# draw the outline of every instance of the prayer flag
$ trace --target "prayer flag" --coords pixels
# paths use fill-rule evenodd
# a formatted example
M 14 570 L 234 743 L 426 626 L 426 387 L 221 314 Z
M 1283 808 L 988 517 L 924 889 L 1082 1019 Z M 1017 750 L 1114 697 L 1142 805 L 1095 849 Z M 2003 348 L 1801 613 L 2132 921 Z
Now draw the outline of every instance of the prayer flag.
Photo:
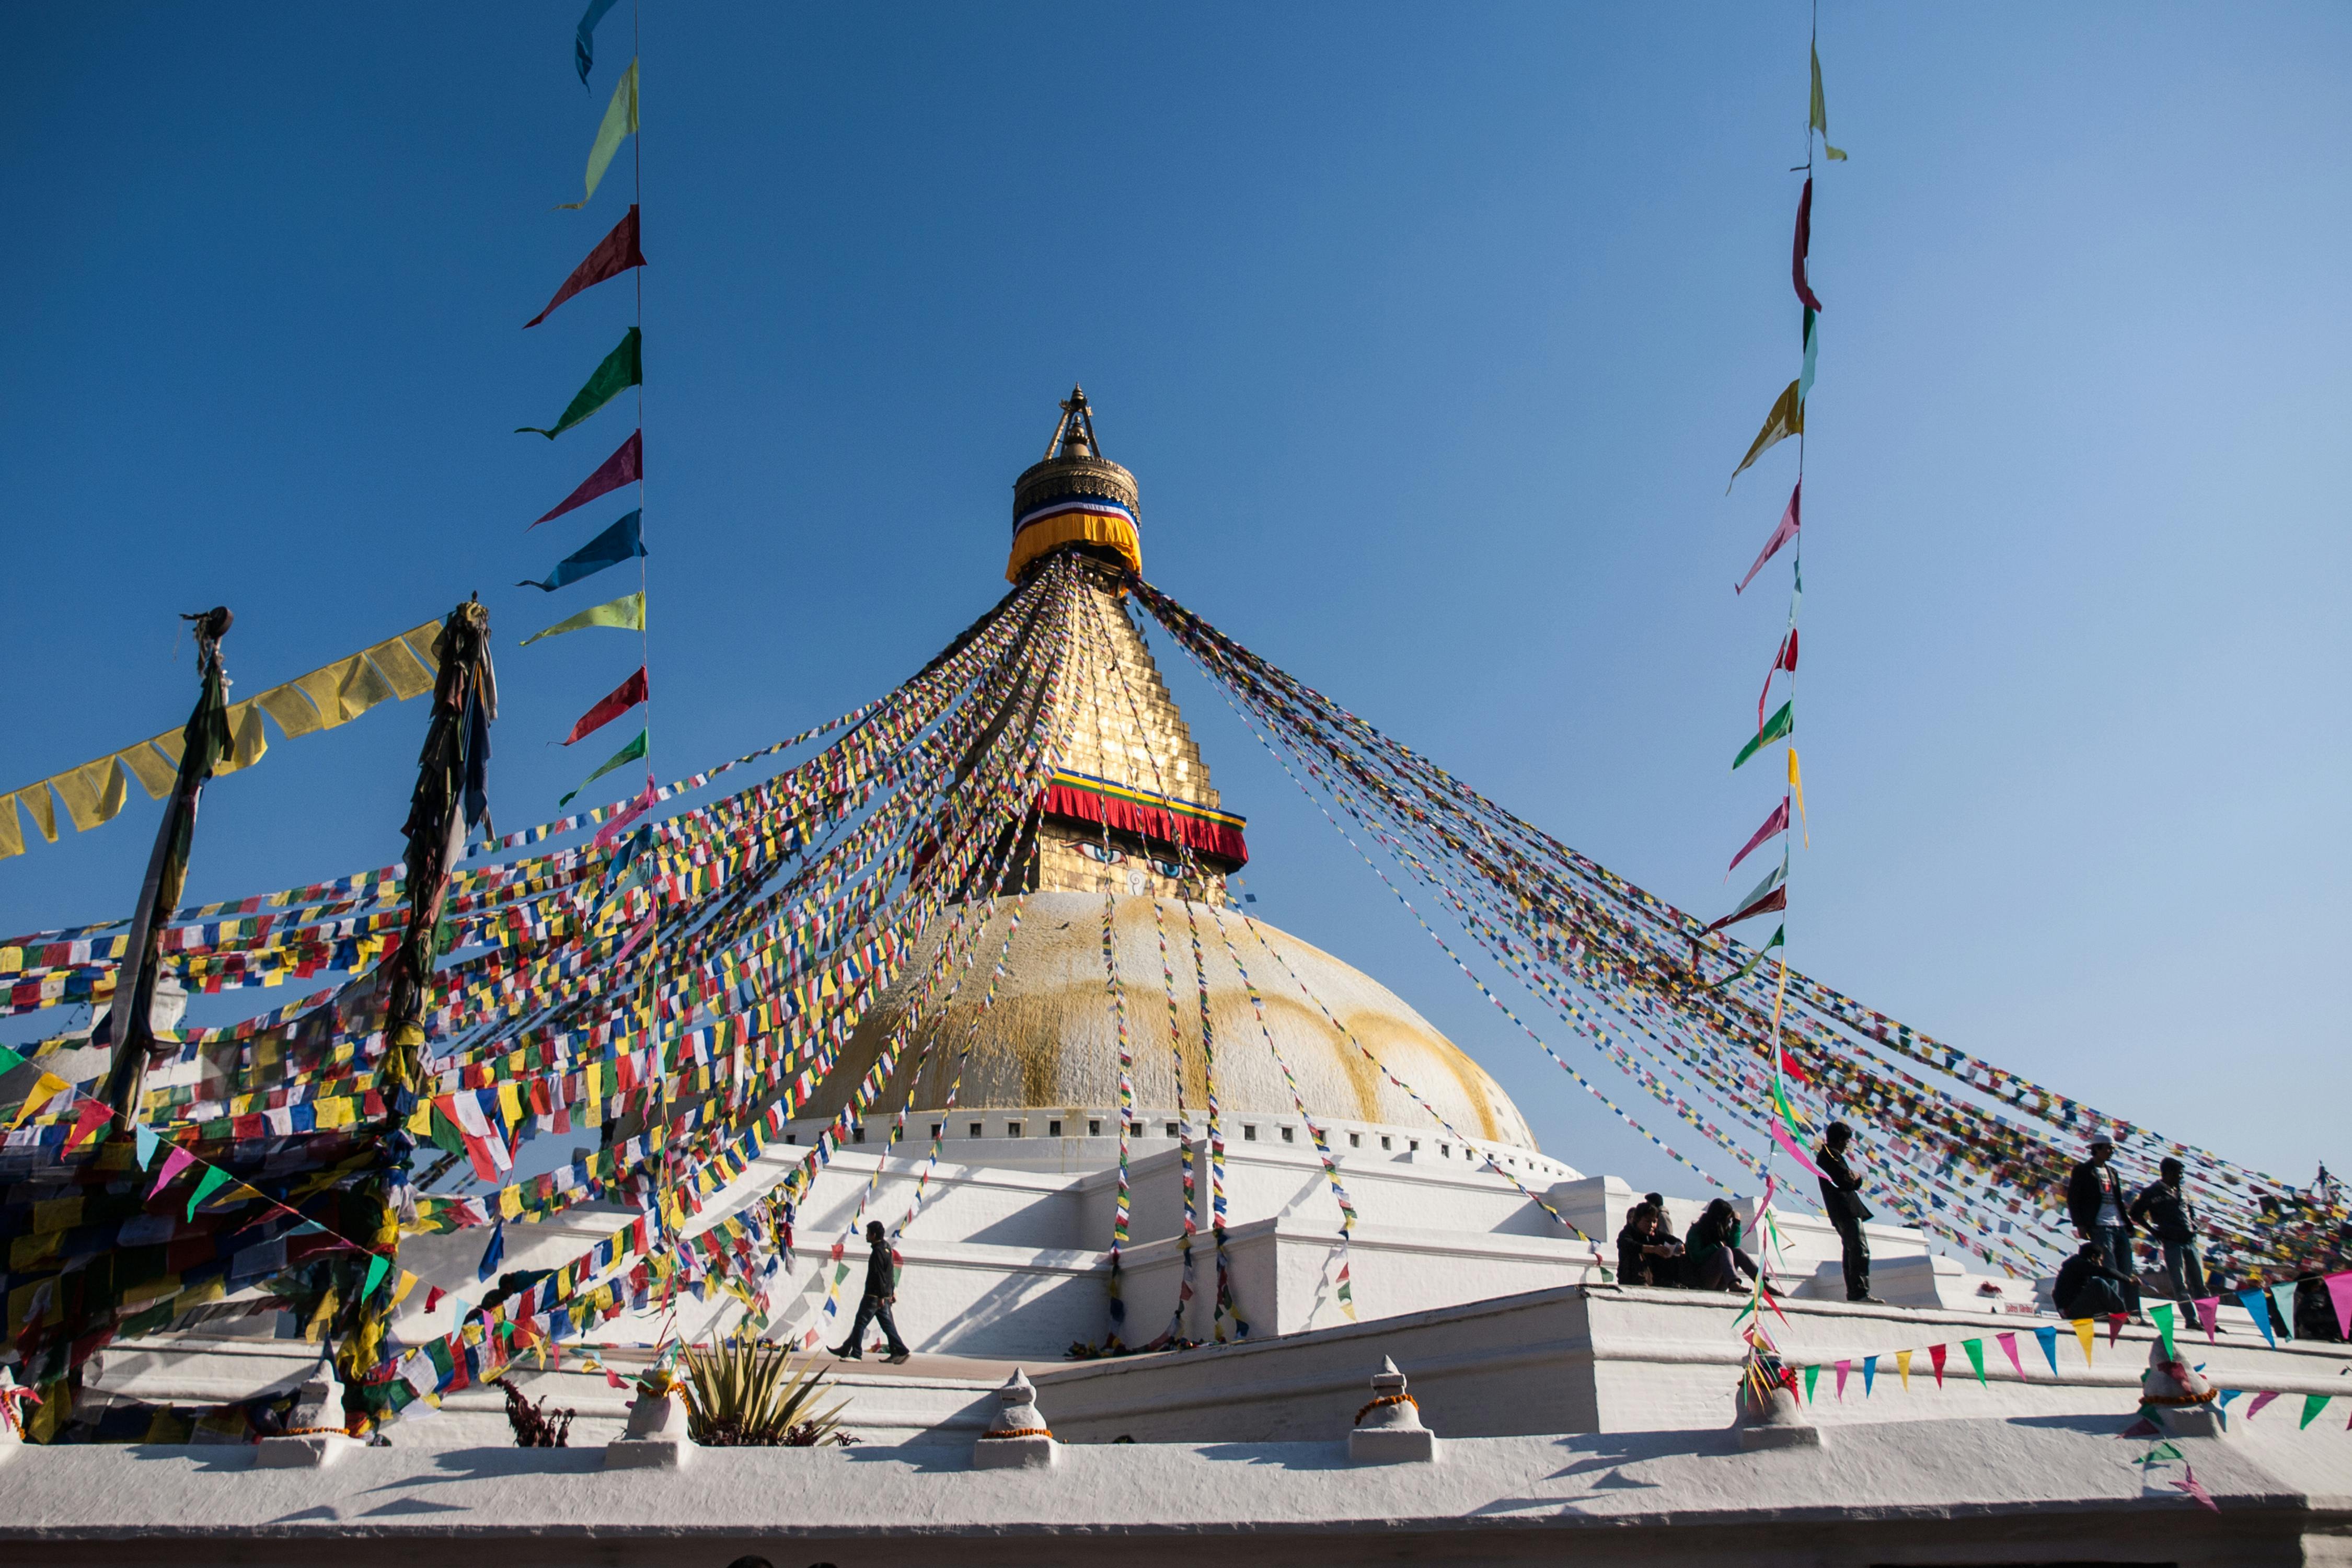
M 2053 1325 L 2035 1329 L 2035 1335 L 2042 1349 L 2053 1377 L 2057 1375 L 2055 1351 L 2057 1328 Z
M 2280 1396 L 2276 1392 L 2266 1391 L 2256 1393 L 2245 1415 L 2246 1419 L 2250 1420 L 2269 1404 Z
M 1735 594 L 1741 594 L 1768 561 L 1790 541 L 1798 537 L 1801 527 L 1801 477 L 1792 492 L 1783 514 L 1774 531 L 1768 539 L 1746 576 L 1735 587 Z
M 2279 1320 L 2285 1327 L 2285 1336 L 2291 1341 L 2295 1335 L 2295 1282 L 2288 1283 L 2270 1287 L 2270 1295 L 2275 1306 Z
M 63 1152 L 70 1153 L 86 1140 L 103 1142 L 102 1127 L 110 1121 L 111 1111 L 104 1100 L 86 1098 L 76 1109 L 76 1119 L 63 1147 Z
M 605 358 L 562 414 L 555 427 L 517 427 L 516 433 L 538 433 L 552 441 L 558 435 L 588 418 L 628 387 L 642 384 L 641 329 L 632 326 L 617 346 Z
M 639 205 L 632 204 L 626 215 L 572 272 L 545 308 L 524 327 L 535 327 L 569 299 L 589 288 L 646 264 L 639 247 Z
M 1732 479 L 1752 464 L 1762 453 L 1787 437 L 1803 434 L 1803 405 L 1797 381 L 1792 380 L 1777 399 L 1748 451 L 1735 469 Z M 1727 495 L 1732 484 L 1727 483 Z
M 2108 1316 L 2109 1329 L 2109 1342 L 2112 1349 L 2117 1342 L 2121 1328 L 2126 1321 L 2126 1315 L 2122 1313 L 2113 1313 Z
M 1850 1359 L 1837 1361 L 1834 1367 L 1835 1382 L 1835 1396 L 1841 1403 L 1852 1363 Z
M 1817 365 L 1818 336 L 1817 313 L 1810 309 L 1803 311 L 1802 345 L 1802 362 L 1798 384 L 1798 397 L 1800 404 L 1808 399 L 1814 381 Z
M 2269 1296 L 2262 1288 L 2256 1287 L 2238 1292 L 2239 1299 L 2271 1347 L 2275 1349 L 2277 1339 L 2272 1326 Z
M 390 1260 L 381 1255 L 373 1255 L 370 1258 L 366 1277 L 360 1292 L 360 1298 L 363 1301 L 373 1298 L 378 1287 L 390 1270 Z
M 1846 161 L 1847 153 L 1828 144 L 1826 112 L 1817 47 L 1811 52 L 1811 93 L 1809 128 L 1821 133 L 1827 159 L 1833 161 Z
M 545 580 L 519 582 L 516 585 L 536 587 L 549 593 L 630 559 L 646 555 L 641 538 L 641 510 L 625 515 L 561 563 Z
M 2193 1466 L 2184 1465 L 2184 1479 L 2171 1483 L 2173 1487 L 2192 1496 L 2199 1504 L 2210 1510 L 2220 1512 L 2218 1506 L 2206 1488 L 2194 1477 Z
M 183 1149 L 174 1144 L 167 1152 L 163 1169 L 147 1195 L 150 1202 L 169 1185 L 179 1172 L 194 1163 L 194 1157 Z
M 2018 1350 L 2016 1333 L 2012 1331 L 1997 1335 L 1995 1340 L 2011 1361 L 2021 1381 L 2024 1380 L 2025 1376 Z
M 1929 1348 L 1929 1354 L 1937 1388 L 1942 1388 L 1944 1368 L 1948 1358 L 1948 1345 L 1939 1343 Z
M 588 608 L 522 639 L 520 646 L 528 646 L 536 641 L 580 629 L 604 627 L 618 629 L 644 629 L 646 600 L 642 590 Z
M 1878 1357 L 1874 1354 L 1864 1358 L 1863 1365 L 1864 1379 L 1865 1386 L 1865 1399 L 1870 1396 L 1874 1389 L 1875 1366 Z
M 2352 1271 L 2342 1271 L 2326 1277 L 2325 1283 L 2339 1325 L 2339 1331 L 2345 1338 L 2352 1339 Z
M 642 667 L 612 692 L 601 700 L 577 721 L 562 744 L 571 745 L 648 698 L 648 685 L 646 669 Z
M 593 58 L 593 35 L 595 27 L 616 0 L 592 0 L 575 30 L 575 63 L 583 86 L 586 87 Z M 1820 100 L 1818 64 L 1816 59 L 1814 98 L 1817 106 Z M 1817 122 L 1822 113 L 1817 107 L 1815 112 Z
M 2166 1358 L 2170 1361 L 2180 1360 L 2174 1342 L 2175 1310 L 2170 1303 L 2158 1303 L 2150 1306 L 2148 1315 L 2158 1329 L 2163 1344 Z
M 2200 1324 L 2208 1336 L 2209 1343 L 2215 1342 L 2215 1331 L 2217 1327 L 2219 1297 L 2195 1299 L 2193 1304 L 2197 1312 Z
M 2307 1427 L 2328 1403 L 2332 1395 L 2325 1394 L 2307 1394 L 2305 1399 L 2304 1412 L 2298 1428 Z
M 560 799 L 558 806 L 567 805 L 591 783 L 629 762 L 642 760 L 647 753 L 647 731 L 641 730 L 638 735 L 591 773 L 578 788 Z
M 1790 799 L 1786 795 L 1730 862 L 1727 869 L 1727 875 L 1769 837 L 1785 831 L 1790 823 Z
M 13 1129 L 20 1125 L 49 1100 L 69 1089 L 69 1083 L 53 1073 L 43 1071 L 9 1125 Z
M 1984 1360 L 1981 1339 L 1969 1339 L 1962 1341 L 1962 1347 L 1980 1384 L 1989 1387 L 1984 1375 Z
M 1775 1142 L 1801 1167 L 1818 1179 L 1826 1179 L 1819 1169 L 1792 1140 L 1778 1120 L 1768 1116 L 1765 1128 Z
M 530 526 L 534 528 L 608 492 L 642 479 L 642 430 L 633 433 L 614 454 L 559 505 Z
M 1895 1352 L 1898 1373 L 1902 1386 L 1907 1391 L 1907 1376 L 1914 1352 L 1907 1350 Z
M 1823 308 L 1811 288 L 1807 275 L 1810 238 L 1810 217 L 1813 186 L 1810 174 L 1802 186 L 1795 224 L 1792 254 L 1792 279 L 1797 295 L 1807 310 L 1817 312 Z
M 186 1207 L 186 1217 L 192 1222 L 198 1207 L 216 1190 L 229 1182 L 231 1178 L 228 1172 L 217 1166 L 207 1165 L 191 1195 Z
M 150 1166 L 161 1141 L 157 1134 L 144 1124 L 135 1124 L 133 1129 L 136 1162 L 142 1171 Z
M 1776 710 L 1757 735 L 1744 745 L 1736 756 L 1732 768 L 1735 772 L 1765 746 L 1775 741 L 1789 737 L 1793 731 L 1792 699 Z
M 1716 984 L 1713 988 L 1719 989 L 1732 984 L 1752 973 L 1771 951 L 1785 944 L 1785 925 L 1777 928 L 1772 937 L 1760 948 L 1733 974 Z
M 497 1273 L 504 1258 L 503 1221 L 502 1217 L 494 1226 L 493 1233 L 487 1245 L 478 1266 L 478 1280 L 487 1282 Z
M 1754 903 L 1747 905 L 1710 924 L 1706 929 L 1711 932 L 1762 914 L 1785 910 L 1787 907 L 1787 889 L 1783 887 L 1776 889 Z
M 557 210 L 576 210 L 587 205 L 623 140 L 638 132 L 638 61 L 634 58 L 619 81 L 598 130 L 588 158 L 583 197 L 580 203 L 560 204 Z

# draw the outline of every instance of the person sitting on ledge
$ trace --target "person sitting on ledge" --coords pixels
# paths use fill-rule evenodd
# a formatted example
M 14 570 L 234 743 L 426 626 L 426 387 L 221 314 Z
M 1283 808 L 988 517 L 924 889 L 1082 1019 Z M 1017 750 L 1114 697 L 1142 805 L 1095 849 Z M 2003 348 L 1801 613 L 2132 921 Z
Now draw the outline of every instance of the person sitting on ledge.
M 2127 1315 L 2137 1317 L 2139 1311 L 2139 1282 L 2109 1267 L 2105 1247 L 2096 1238 L 2084 1240 L 2077 1253 L 2062 1264 L 2053 1287 L 2053 1303 L 2061 1316 L 2074 1320 Z
M 1647 1202 L 1633 1206 L 1617 1237 L 1619 1284 L 1650 1287 L 1677 1287 L 1683 1245 L 1662 1230 L 1660 1211 Z
M 1691 1289 L 1733 1291 L 1740 1289 L 1740 1275 L 1755 1280 L 1759 1273 L 1756 1260 L 1740 1248 L 1741 1224 L 1736 1212 L 1726 1199 L 1715 1198 L 1685 1235 L 1682 1281 Z

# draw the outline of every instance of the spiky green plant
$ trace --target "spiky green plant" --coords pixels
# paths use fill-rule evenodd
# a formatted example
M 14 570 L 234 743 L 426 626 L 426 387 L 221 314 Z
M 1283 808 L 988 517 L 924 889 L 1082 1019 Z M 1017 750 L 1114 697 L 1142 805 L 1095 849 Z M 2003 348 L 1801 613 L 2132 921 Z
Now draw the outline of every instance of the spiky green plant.
M 698 1445 L 735 1447 L 822 1446 L 850 1441 L 838 1428 L 845 1398 L 821 1411 L 812 1408 L 816 1396 L 827 1386 L 814 1363 L 798 1363 L 783 1347 L 738 1336 L 711 1348 L 688 1347 L 681 1357 L 688 1412 L 688 1435 Z

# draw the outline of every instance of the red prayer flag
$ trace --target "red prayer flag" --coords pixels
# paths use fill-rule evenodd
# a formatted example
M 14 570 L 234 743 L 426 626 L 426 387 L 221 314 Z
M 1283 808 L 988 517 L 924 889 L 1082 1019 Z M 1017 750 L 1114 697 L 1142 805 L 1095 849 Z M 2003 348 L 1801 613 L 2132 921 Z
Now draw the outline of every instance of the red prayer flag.
M 111 1119 L 111 1111 L 104 1100 L 86 1099 L 78 1108 L 74 1125 L 64 1144 L 64 1152 L 69 1153 Z
M 567 747 L 648 699 L 648 685 L 646 668 L 641 666 L 639 669 L 580 718 L 563 742 Z
M 646 263 L 639 248 L 639 208 L 633 203 L 625 216 L 574 269 L 541 313 L 524 325 L 526 330 L 537 325 L 563 302 L 584 289 Z
M 1785 795 L 1783 799 L 1728 865 L 1726 877 L 1759 846 L 1776 834 L 1785 831 L 1790 820 L 1790 800 Z
M 1797 668 L 1799 647 L 1798 629 L 1792 626 L 1785 635 L 1776 654 L 1774 662 L 1768 671 L 1767 680 L 1759 693 L 1758 714 L 1758 730 L 1761 733 L 1765 723 L 1765 709 L 1769 697 L 1773 675 L 1782 670 L 1793 673 Z
M 530 526 L 534 527 L 642 478 L 642 431 L 634 432 L 612 456 L 560 504 Z
M 1787 889 L 1784 884 L 1747 907 L 1711 923 L 1707 928 L 1710 932 L 1759 915 L 1785 910 L 1787 906 Z
M 1937 1384 L 1941 1388 L 1948 1348 L 1943 1344 L 1937 1344 L 1930 1347 L 1929 1353 Z
M 1810 244 L 1810 212 L 1812 195 L 1812 179 L 1809 176 L 1803 185 L 1797 215 L 1793 239 L 1792 279 L 1797 295 L 1804 306 L 1818 312 L 1823 308 L 1811 289 L 1807 278 L 1807 266 Z

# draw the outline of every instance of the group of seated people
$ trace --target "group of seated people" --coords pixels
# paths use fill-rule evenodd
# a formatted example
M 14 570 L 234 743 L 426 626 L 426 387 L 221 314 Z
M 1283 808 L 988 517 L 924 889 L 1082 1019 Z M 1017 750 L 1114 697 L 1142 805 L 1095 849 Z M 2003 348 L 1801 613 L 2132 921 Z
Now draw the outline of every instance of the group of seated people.
M 1617 1238 L 1619 1284 L 1738 1292 L 1743 1277 L 1752 1281 L 1758 1275 L 1757 1261 L 1741 1248 L 1742 1228 L 1738 1214 L 1726 1199 L 1714 1199 L 1678 1241 L 1674 1236 L 1661 1194 L 1650 1194 L 1631 1211 Z

